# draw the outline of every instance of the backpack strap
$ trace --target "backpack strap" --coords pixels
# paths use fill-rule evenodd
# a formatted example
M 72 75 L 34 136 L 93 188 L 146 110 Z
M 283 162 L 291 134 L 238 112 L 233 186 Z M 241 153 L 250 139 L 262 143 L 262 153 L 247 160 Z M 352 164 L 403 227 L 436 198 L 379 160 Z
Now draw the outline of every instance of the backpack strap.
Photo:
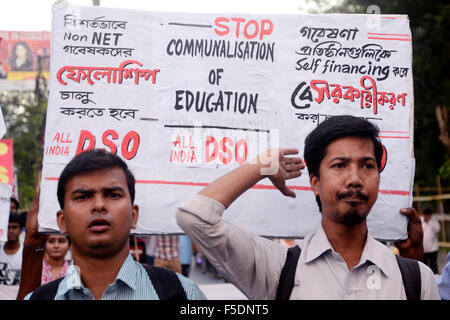
M 400 269 L 407 299 L 408 300 L 420 300 L 421 294 L 421 281 L 420 268 L 417 260 L 402 257 L 398 255 L 395 255 Z M 278 288 L 277 289 L 276 300 L 288 300 L 292 292 L 294 284 L 296 269 L 301 251 L 298 245 L 288 249 L 286 260 L 285 264 L 281 272 Z
M 146 264 L 142 264 L 146 271 L 157 293 L 160 300 L 187 300 L 187 296 L 185 291 L 178 277 L 174 271 L 164 268 L 160 267 L 150 266 Z
M 287 252 L 286 262 L 282 269 L 278 286 L 276 296 L 276 300 L 289 300 L 292 290 L 293 290 L 296 270 L 301 251 L 300 247 L 298 245 L 289 248 Z
M 400 269 L 405 290 L 407 300 L 420 300 L 421 296 L 421 278 L 419 265 L 417 260 L 402 257 L 398 255 L 395 255 Z
M 30 300 L 54 300 L 55 297 L 60 283 L 64 278 L 65 277 L 62 277 L 41 286 L 36 289 L 32 294 L 29 299 Z
M 169 269 L 151 266 L 144 264 L 142 264 L 146 271 L 157 293 L 160 300 L 187 300 L 187 296 L 176 273 Z M 30 300 L 54 300 L 60 283 L 64 277 L 62 277 L 39 287 L 34 291 L 30 297 Z

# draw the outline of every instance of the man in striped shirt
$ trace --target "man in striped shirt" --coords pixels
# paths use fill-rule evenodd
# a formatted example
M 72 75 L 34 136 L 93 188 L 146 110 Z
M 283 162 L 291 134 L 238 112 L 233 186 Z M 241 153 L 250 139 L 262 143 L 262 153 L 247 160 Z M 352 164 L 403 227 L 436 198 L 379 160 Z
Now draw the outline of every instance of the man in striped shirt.
M 68 233 L 72 241 L 72 263 L 52 298 L 56 300 L 86 300 L 93 299 L 114 300 L 131 299 L 136 300 L 159 299 L 154 278 L 150 278 L 145 268 L 131 257 L 129 241 L 130 230 L 136 227 L 139 208 L 134 202 L 135 188 L 135 179 L 124 161 L 115 155 L 102 150 L 92 150 L 81 153 L 72 159 L 60 175 L 57 194 L 61 209 L 57 213 L 57 222 L 62 234 Z M 196 284 L 180 274 L 176 275 L 188 299 L 207 299 Z M 29 293 L 24 299 L 34 298 Z

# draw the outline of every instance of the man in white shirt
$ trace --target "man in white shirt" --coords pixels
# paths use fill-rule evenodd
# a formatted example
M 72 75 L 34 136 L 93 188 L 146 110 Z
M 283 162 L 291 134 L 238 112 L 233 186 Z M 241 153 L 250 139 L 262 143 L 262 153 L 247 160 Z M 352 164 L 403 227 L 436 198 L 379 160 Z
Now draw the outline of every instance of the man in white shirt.
M 421 217 L 423 229 L 424 236 L 423 240 L 424 252 L 423 262 L 430 267 L 434 274 L 438 274 L 437 259 L 439 248 L 438 238 L 437 235 L 440 231 L 440 225 L 438 221 L 433 216 L 432 209 L 428 207 L 423 210 L 423 216 Z
M 311 186 L 322 214 L 322 221 L 317 230 L 299 243 L 302 250 L 296 269 L 293 289 L 289 299 L 406 299 L 406 293 L 400 270 L 393 251 L 371 237 L 367 230 L 366 218 L 378 196 L 382 152 L 382 146 L 378 136 L 379 130 L 368 121 L 350 116 L 336 116 L 324 121 L 307 136 L 305 143 L 305 159 L 308 167 Z M 299 177 L 304 166 L 302 158 L 289 156 L 299 153 L 297 149 L 280 149 L 278 155 L 272 150 L 266 155 L 260 155 L 255 164 L 246 164 L 224 175 L 181 204 L 176 216 L 178 224 L 218 270 L 222 273 L 250 299 L 275 299 L 282 269 L 286 261 L 287 247 L 247 232 L 220 218 L 224 212 L 240 195 L 266 176 L 286 196 L 295 197 L 295 193 L 286 186 L 286 180 Z M 421 286 L 420 299 L 439 299 L 439 294 L 433 274 L 427 266 L 419 262 Z M 261 168 L 270 166 L 279 168 L 275 175 L 263 176 Z M 415 211 L 411 208 L 400 211 L 407 216 L 414 217 Z M 413 223 L 420 225 L 420 220 Z
M 23 246 L 19 239 L 22 231 L 22 221 L 18 213 L 11 212 L 9 217 L 8 228 L 7 242 L 0 245 L 0 283 L 8 285 L 18 285 L 20 281 L 20 277 L 22 262 L 22 256 Z

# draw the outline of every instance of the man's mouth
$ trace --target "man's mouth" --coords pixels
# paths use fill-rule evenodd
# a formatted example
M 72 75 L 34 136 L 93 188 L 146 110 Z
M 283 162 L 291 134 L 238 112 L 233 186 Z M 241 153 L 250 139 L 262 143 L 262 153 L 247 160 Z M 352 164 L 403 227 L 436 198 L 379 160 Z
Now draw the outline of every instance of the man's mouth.
M 108 219 L 102 218 L 93 218 L 88 225 L 88 229 L 94 232 L 102 232 L 108 230 L 111 226 L 110 221 L 109 223 Z

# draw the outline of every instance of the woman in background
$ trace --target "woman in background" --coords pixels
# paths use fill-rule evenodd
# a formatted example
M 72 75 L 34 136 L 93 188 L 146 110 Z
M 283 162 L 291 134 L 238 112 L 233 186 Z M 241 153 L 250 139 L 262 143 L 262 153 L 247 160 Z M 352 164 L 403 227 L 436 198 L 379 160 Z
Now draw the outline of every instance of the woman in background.
M 9 62 L 11 71 L 33 71 L 33 58 L 32 53 L 30 49 L 26 43 L 22 41 L 15 44 L 11 53 L 10 60 Z
M 65 258 L 68 251 L 70 247 L 70 237 L 63 235 L 58 235 L 49 235 L 45 245 L 45 251 L 43 260 L 41 281 L 41 285 L 42 285 L 59 278 L 65 276 L 69 263 Z

